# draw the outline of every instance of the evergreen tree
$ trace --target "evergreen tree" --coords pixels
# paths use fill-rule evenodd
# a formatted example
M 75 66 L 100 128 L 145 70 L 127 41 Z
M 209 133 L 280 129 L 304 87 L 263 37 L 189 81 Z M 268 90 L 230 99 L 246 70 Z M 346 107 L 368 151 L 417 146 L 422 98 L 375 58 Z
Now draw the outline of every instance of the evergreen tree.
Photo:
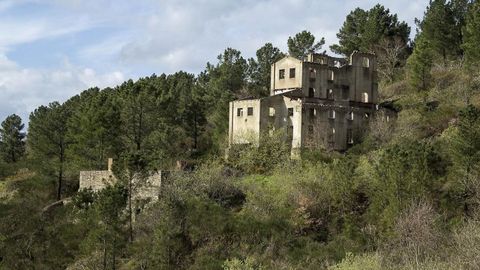
M 136 82 L 130 80 L 124 83 L 117 89 L 120 93 L 117 97 L 118 102 L 120 102 L 122 107 L 121 116 L 122 137 L 125 151 L 131 153 L 141 151 L 148 151 L 152 150 L 149 144 L 148 137 L 155 129 L 156 124 L 159 120 L 155 119 L 156 101 L 156 95 L 155 90 L 149 80 L 144 78 Z
M 315 37 L 308 31 L 305 30 L 296 34 L 293 38 L 289 36 L 287 44 L 290 56 L 295 57 L 302 60 L 310 53 L 314 53 L 320 50 L 325 43 L 325 39 L 323 37 L 319 42 L 315 43 Z
M 277 47 L 273 47 L 272 43 L 267 43 L 256 51 L 256 59 L 252 58 L 248 59 L 248 66 L 249 88 L 249 93 L 254 96 L 258 97 L 262 97 L 270 95 L 270 87 L 271 65 L 285 56 Z
M 178 72 L 173 75 L 168 77 L 167 80 L 173 81 L 172 85 L 174 88 L 173 90 L 176 95 L 177 105 L 176 112 L 178 119 L 177 123 L 185 134 L 183 138 L 178 138 L 177 141 L 182 149 L 186 150 L 184 154 L 195 154 L 200 148 L 199 139 L 203 132 L 206 122 L 205 114 L 206 108 L 203 101 L 204 99 L 204 94 L 203 89 L 196 84 L 194 75 L 183 72 Z M 190 156 L 183 156 L 184 159 Z
M 339 41 L 339 44 L 334 44 L 329 48 L 334 52 L 345 56 L 349 56 L 353 52 L 360 49 L 362 43 L 362 39 L 363 27 L 367 21 L 368 13 L 364 10 L 360 8 L 356 8 L 355 10 L 351 11 L 349 15 L 347 15 L 346 19 L 342 27 L 337 34 L 337 37 Z
M 430 44 L 432 50 L 442 58 L 444 66 L 447 64 L 447 59 L 451 56 L 456 57 L 461 54 L 461 50 L 460 46 L 461 42 L 461 33 L 460 29 L 457 25 L 455 15 L 453 11 L 452 4 L 444 0 L 433 0 L 427 8 L 422 21 L 417 20 L 417 24 L 421 32 L 421 34 Z
M 209 123 L 211 127 L 209 131 L 211 138 L 214 143 L 214 152 L 218 152 L 221 144 L 223 143 L 228 127 L 228 103 L 238 98 L 246 97 L 248 95 L 245 90 L 247 67 L 247 61 L 241 56 L 241 52 L 235 49 L 227 48 L 224 52 L 217 57 L 218 63 L 215 65 L 208 63 L 205 71 L 200 74 L 198 80 L 198 86 L 204 89 L 200 90 L 205 93 L 205 103 L 209 110 L 207 117 Z
M 462 47 L 464 51 L 466 66 L 472 70 L 477 72 L 480 67 L 480 5 L 480 1 L 475 1 L 470 8 L 467 15 L 466 20 L 466 24 L 463 30 L 464 39 Z
M 120 130 L 120 108 L 113 98 L 114 93 L 112 89 L 106 89 L 101 91 L 97 88 L 92 88 L 81 94 L 81 101 L 78 107 L 73 113 L 68 122 L 68 138 L 72 143 L 68 153 L 75 162 L 78 168 L 89 169 L 103 169 L 108 156 L 118 158 L 121 149 Z
M 56 198 L 60 201 L 63 190 L 63 184 L 65 175 L 66 157 L 66 151 L 71 142 L 67 139 L 67 122 L 71 114 L 73 107 L 72 103 L 65 105 L 61 105 L 57 102 L 52 102 L 48 107 L 44 106 L 37 108 L 34 112 L 30 114 L 30 119 L 28 131 L 28 138 L 27 142 L 33 158 L 38 165 L 40 170 L 49 175 L 55 176 L 57 180 L 57 185 Z
M 421 36 L 417 40 L 413 53 L 409 58 L 407 62 L 409 81 L 411 86 L 416 89 L 423 91 L 428 89 L 431 79 L 431 70 L 433 63 L 434 56 L 429 41 L 425 37 Z
M 0 130 L 0 151 L 2 155 L 4 161 L 9 163 L 13 163 L 17 161 L 24 155 L 25 149 L 25 141 L 24 143 L 25 134 L 26 133 L 22 132 L 24 125 L 18 115 L 13 114 L 9 116 L 2 122 Z
M 454 138 L 450 146 L 452 150 L 453 161 L 457 168 L 461 169 L 462 173 L 469 177 L 473 170 L 479 165 L 480 159 L 480 110 L 472 105 L 470 105 L 460 111 L 459 115 L 458 132 Z
M 347 57 L 355 51 L 375 51 L 375 47 L 381 40 L 392 40 L 396 39 L 401 41 L 405 46 L 409 41 L 410 27 L 404 22 L 400 22 L 396 14 L 390 14 L 390 10 L 379 4 L 378 4 L 367 11 L 360 8 L 353 10 L 347 17 L 342 27 L 336 35 L 339 40 L 339 44 L 334 44 L 329 48 L 336 53 L 341 54 Z

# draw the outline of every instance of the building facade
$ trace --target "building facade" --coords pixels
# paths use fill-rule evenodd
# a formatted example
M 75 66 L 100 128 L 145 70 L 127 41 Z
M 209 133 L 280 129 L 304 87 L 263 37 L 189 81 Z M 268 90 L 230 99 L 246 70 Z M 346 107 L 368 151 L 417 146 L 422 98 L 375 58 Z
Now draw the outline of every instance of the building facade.
M 323 148 L 331 150 L 342 151 L 346 150 L 361 138 L 366 130 L 369 121 L 380 108 L 378 104 L 378 87 L 376 67 L 376 58 L 373 54 L 354 52 L 348 61 L 342 58 L 331 57 L 324 54 L 309 54 L 304 61 L 288 56 L 273 64 L 271 68 L 271 83 L 270 96 L 259 99 L 245 99 L 229 102 L 229 145 L 242 144 L 251 144 L 258 145 L 261 134 L 268 134 L 280 129 L 284 131 L 285 138 L 292 148 L 292 157 L 297 156 L 302 148 Z

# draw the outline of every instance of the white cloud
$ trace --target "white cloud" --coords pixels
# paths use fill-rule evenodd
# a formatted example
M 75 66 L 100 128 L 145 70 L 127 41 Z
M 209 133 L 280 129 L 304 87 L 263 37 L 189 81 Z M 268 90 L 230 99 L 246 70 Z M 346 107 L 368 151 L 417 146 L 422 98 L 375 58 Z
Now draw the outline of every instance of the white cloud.
M 94 69 L 77 67 L 70 64 L 54 70 L 21 68 L 5 56 L 0 54 L 0 97 L 0 119 L 4 119 L 8 115 L 14 113 L 19 114 L 26 122 L 28 118 L 28 113 L 32 111 L 40 105 L 45 105 L 53 101 L 58 101 L 62 102 L 74 95 L 85 89 L 96 86 L 103 88 L 109 86 L 114 86 L 123 82 L 126 78 L 122 72 L 116 71 L 98 74 Z
M 139 31 L 121 49 L 120 56 L 123 63 L 137 65 L 141 64 L 159 67 L 168 72 L 172 72 L 179 68 L 194 72 L 199 72 L 207 61 L 214 61 L 216 55 L 220 53 L 227 47 L 233 47 L 241 50 L 244 56 L 253 56 L 256 50 L 266 42 L 272 42 L 286 52 L 286 41 L 288 37 L 302 30 L 309 30 L 319 39 L 325 36 L 326 42 L 324 49 L 337 42 L 336 34 L 349 12 L 360 5 L 361 8 L 368 9 L 374 6 L 378 2 L 371 0 L 359 2 L 351 0 L 337 1 L 289 0 L 270 0 L 256 1 L 250 0 L 228 1 L 199 1 L 164 1 L 152 7 L 153 13 L 143 20 L 138 21 L 136 27 Z M 399 13 L 399 19 L 407 21 L 412 27 L 414 17 L 420 17 L 427 3 L 426 0 L 415 0 L 407 4 L 396 1 L 383 1 L 384 5 L 394 13 Z

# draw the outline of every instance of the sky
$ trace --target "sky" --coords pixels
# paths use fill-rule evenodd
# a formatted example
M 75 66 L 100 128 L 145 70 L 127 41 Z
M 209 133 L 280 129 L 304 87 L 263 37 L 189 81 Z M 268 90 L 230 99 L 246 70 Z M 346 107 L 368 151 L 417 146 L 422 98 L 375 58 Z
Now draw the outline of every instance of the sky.
M 337 42 L 336 35 L 349 12 L 358 7 L 368 10 L 379 2 L 412 27 L 412 37 L 415 32 L 414 19 L 422 17 L 428 0 L 291 0 L 93 0 L 0 0 L 0 121 L 14 113 L 21 116 L 24 122 L 28 122 L 28 115 L 37 107 L 55 101 L 62 102 L 88 88 L 97 86 L 101 88 L 117 85 L 128 79 L 136 79 L 154 74 L 171 73 L 181 70 L 196 74 L 203 70 L 207 62 L 216 63 L 216 56 L 228 47 L 240 50 L 245 58 L 253 57 L 257 49 L 269 41 L 286 53 L 288 37 L 307 29 L 319 39 L 325 36 L 326 44 L 322 50 Z

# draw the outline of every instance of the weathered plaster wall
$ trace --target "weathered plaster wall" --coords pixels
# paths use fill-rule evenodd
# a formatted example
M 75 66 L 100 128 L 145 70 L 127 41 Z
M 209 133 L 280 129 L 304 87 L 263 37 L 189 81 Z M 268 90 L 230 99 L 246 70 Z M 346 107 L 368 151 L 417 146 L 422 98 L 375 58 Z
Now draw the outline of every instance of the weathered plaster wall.
M 266 98 L 251 100 L 238 100 L 230 103 L 229 144 L 244 143 L 257 143 L 260 133 L 266 133 L 272 130 L 284 129 L 292 148 L 292 157 L 296 156 L 295 151 L 304 147 L 324 147 L 341 151 L 345 150 L 363 136 L 369 121 L 378 109 L 376 105 L 378 101 L 378 91 L 376 67 L 376 58 L 373 54 L 361 53 L 354 53 L 349 60 L 318 54 L 311 54 L 303 61 L 290 57 L 283 58 L 271 66 L 271 96 Z M 244 118 L 248 106 L 253 106 L 255 113 L 251 118 Z M 244 115 L 239 117 L 236 110 L 240 107 L 244 107 Z M 295 68 L 295 76 L 291 79 L 289 72 L 290 68 Z M 284 70 L 284 78 L 279 77 L 280 70 Z M 315 113 L 311 118 L 311 108 Z M 332 111 L 336 113 L 332 118 Z

